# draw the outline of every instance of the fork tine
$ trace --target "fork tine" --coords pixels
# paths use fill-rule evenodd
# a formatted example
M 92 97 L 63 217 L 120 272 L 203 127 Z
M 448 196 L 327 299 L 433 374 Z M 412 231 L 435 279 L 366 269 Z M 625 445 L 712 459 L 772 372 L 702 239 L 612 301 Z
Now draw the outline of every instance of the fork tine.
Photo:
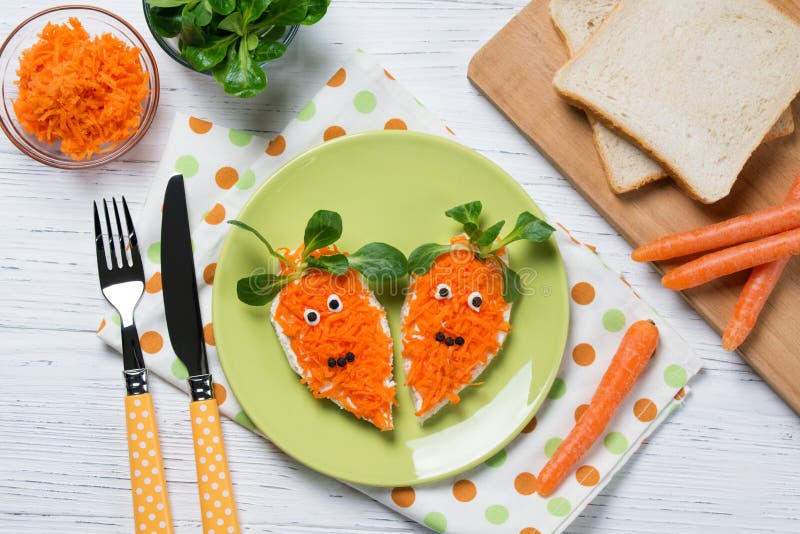
M 107 201 L 104 198 L 103 202 L 104 212 L 106 222 L 106 226 L 108 235 L 107 238 L 109 246 L 111 262 L 111 268 L 119 268 L 120 266 L 118 262 L 117 257 L 109 213 Z
M 121 262 L 121 266 L 124 267 L 129 264 L 127 260 L 127 256 L 125 240 L 122 228 L 121 220 L 117 206 L 116 199 L 112 197 L 112 202 L 118 233 L 118 238 L 120 246 Z
M 131 251 L 132 267 L 141 267 L 142 265 L 135 228 L 124 195 L 122 201 L 123 210 L 125 217 Z
M 98 210 L 96 202 L 93 202 L 94 226 L 95 234 L 96 252 L 98 267 L 98 273 L 102 274 L 106 272 L 108 268 L 103 241 L 102 229 Z

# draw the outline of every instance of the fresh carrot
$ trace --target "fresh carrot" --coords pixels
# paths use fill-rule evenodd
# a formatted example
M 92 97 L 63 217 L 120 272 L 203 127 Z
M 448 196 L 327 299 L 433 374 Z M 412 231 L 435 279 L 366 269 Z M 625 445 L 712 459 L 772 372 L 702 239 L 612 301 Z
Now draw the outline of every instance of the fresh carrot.
M 728 248 L 702 256 L 679 267 L 672 270 L 662 278 L 662 285 L 668 289 L 681 290 L 695 287 L 721 277 L 760 265 L 778 260 L 788 256 L 800 254 L 800 228 Z
M 18 96 L 13 104 L 16 116 L 23 128 L 43 142 L 52 143 L 60 141 L 60 151 L 76 160 L 87 159 L 96 153 L 106 152 L 135 132 L 140 125 L 143 103 L 149 92 L 149 78 L 139 59 L 140 49 L 131 46 L 109 33 L 91 38 L 77 18 L 70 18 L 68 23 L 60 24 L 47 23 L 39 35 L 39 40 L 21 54 L 17 74 Z
M 770 263 L 755 267 L 751 273 L 739 297 L 730 320 L 723 334 L 722 345 L 726 350 L 733 351 L 741 345 L 755 326 L 759 315 L 780 278 L 786 265 L 790 258 L 786 257 Z M 786 198 L 785 203 L 800 201 L 800 174 L 799 172 Z
M 787 231 L 800 227 L 800 202 L 792 202 L 787 204 L 772 207 L 686 232 L 665 236 L 642 246 L 633 251 L 631 258 L 641 262 L 664 260 L 722 248 Z
M 653 321 L 636 321 L 626 332 L 613 358 L 601 380 L 587 409 L 538 475 L 538 492 L 543 496 L 548 496 L 553 492 L 582 457 L 601 435 L 621 402 L 631 389 L 655 351 L 658 342 L 659 332 Z

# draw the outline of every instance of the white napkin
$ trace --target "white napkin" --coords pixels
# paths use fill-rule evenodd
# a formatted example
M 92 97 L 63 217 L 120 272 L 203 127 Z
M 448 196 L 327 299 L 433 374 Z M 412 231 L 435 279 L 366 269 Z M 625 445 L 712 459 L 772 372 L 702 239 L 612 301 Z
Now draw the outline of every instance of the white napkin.
M 608 268 L 588 246 L 579 243 L 562 226 L 556 234 L 572 291 L 570 335 L 561 368 L 548 400 L 521 436 L 484 464 L 455 478 L 424 486 L 388 489 L 357 486 L 364 493 L 438 532 L 535 534 L 562 531 L 604 486 L 651 432 L 671 413 L 685 393 L 684 385 L 701 367 L 681 337 L 642 301 L 620 276 Z M 386 128 L 407 129 L 447 136 L 455 136 L 435 114 L 425 108 L 386 71 L 367 55 L 360 52 L 334 75 L 279 136 L 270 141 L 192 117 L 177 114 L 154 183 L 135 226 L 145 260 L 146 292 L 135 314 L 147 366 L 153 372 L 188 393 L 185 368 L 170 348 L 164 316 L 160 272 L 160 237 L 161 205 L 167 180 L 175 171 L 184 174 L 202 314 L 211 319 L 211 296 L 216 260 L 229 226 L 223 223 L 236 215 L 252 193 L 286 162 L 316 145 L 339 135 Z M 605 435 L 580 462 L 581 467 L 547 500 L 535 494 L 535 475 L 574 423 L 576 409 L 589 401 L 628 324 L 643 318 L 655 318 L 661 332 L 660 349 L 612 420 Z M 208 322 L 205 331 L 209 363 L 221 412 L 251 430 L 256 430 L 228 388 L 214 345 L 213 327 Z M 119 352 L 119 318 L 111 312 L 103 320 L 97 334 Z

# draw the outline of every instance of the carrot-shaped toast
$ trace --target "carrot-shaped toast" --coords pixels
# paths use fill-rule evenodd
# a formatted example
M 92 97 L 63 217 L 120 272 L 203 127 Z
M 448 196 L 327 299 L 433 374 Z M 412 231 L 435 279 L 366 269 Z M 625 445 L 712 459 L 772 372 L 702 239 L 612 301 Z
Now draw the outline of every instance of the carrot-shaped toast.
M 663 237 L 637 248 L 632 254 L 632 259 L 642 262 L 664 260 L 722 248 L 794 229 L 800 227 L 800 202 L 792 202 L 783 205 L 772 207 L 693 230 Z
M 450 244 L 425 244 L 413 251 L 409 257 L 411 281 L 402 312 L 402 351 L 407 385 L 410 389 L 418 421 L 423 422 L 447 404 L 460 402 L 459 393 L 474 381 L 499 352 L 510 329 L 511 304 L 521 290 L 519 278 L 509 265 L 506 245 L 521 239 L 539 242 L 547 240 L 554 229 L 544 221 L 527 212 L 521 214 L 514 229 L 503 239 L 498 239 L 504 221 L 482 230 L 478 221 L 483 205 L 475 201 L 448 210 L 445 214 L 462 224 L 463 233 L 452 239 Z
M 763 264 L 775 261 L 787 256 L 800 254 L 800 228 L 799 228 L 707 254 L 674 269 L 665 275 L 662 279 L 662 285 L 668 289 L 681 290 L 694 287 L 724 276 Z
M 229 221 L 236 226 L 251 232 L 259 238 L 272 256 L 278 259 L 281 267 L 279 274 L 259 273 L 239 280 L 237 291 L 240 300 L 251 305 L 265 305 L 271 301 L 271 321 L 290 365 L 315 397 L 328 399 L 359 418 L 366 420 L 382 430 L 393 429 L 392 407 L 395 403 L 395 384 L 393 380 L 393 346 L 385 311 L 367 285 L 367 279 L 383 282 L 396 280 L 406 274 L 407 262 L 402 253 L 393 247 L 382 243 L 369 243 L 350 255 L 339 252 L 334 243 L 342 235 L 341 217 L 334 212 L 320 210 L 311 217 L 306 228 L 303 244 L 294 250 L 282 249 L 275 250 L 258 231 L 240 221 Z
M 790 257 L 784 257 L 773 262 L 757 266 L 752 271 L 737 301 L 731 318 L 723 334 L 722 345 L 726 350 L 733 351 L 741 345 L 755 326 L 760 313 L 781 276 Z M 786 203 L 800 201 L 800 173 L 798 173 L 786 198 Z
M 631 325 L 625 334 L 618 349 L 601 380 L 587 409 L 538 475 L 538 492 L 543 496 L 551 495 L 577 463 L 602 434 L 619 405 L 632 388 L 634 384 L 655 351 L 658 341 L 659 331 L 652 321 L 638 321 Z

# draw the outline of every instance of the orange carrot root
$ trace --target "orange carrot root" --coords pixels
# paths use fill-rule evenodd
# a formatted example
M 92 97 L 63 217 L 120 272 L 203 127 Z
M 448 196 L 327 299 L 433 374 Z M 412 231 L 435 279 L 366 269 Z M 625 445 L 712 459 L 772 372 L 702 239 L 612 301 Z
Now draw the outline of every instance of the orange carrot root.
M 724 276 L 760 265 L 778 260 L 788 256 L 800 254 L 800 228 L 710 253 L 670 271 L 662 279 L 662 285 L 668 289 L 681 290 L 695 287 Z
M 603 432 L 619 405 L 631 389 L 655 351 L 658 341 L 659 331 L 652 321 L 637 321 L 627 330 L 587 409 L 538 476 L 538 492 L 543 496 L 551 495 L 590 447 L 594 444 Z
M 722 248 L 786 231 L 800 227 L 800 202 L 793 202 L 733 218 L 712 225 L 681 233 L 665 236 L 642 246 L 633 251 L 631 258 L 638 262 L 664 260 Z
M 753 329 L 762 310 L 773 290 L 780 278 L 789 258 L 783 258 L 774 262 L 758 266 L 754 268 L 740 295 L 728 324 L 723 335 L 722 342 L 723 348 L 730 351 L 736 350 L 745 340 Z M 786 198 L 785 203 L 800 201 L 800 174 L 799 172 Z

